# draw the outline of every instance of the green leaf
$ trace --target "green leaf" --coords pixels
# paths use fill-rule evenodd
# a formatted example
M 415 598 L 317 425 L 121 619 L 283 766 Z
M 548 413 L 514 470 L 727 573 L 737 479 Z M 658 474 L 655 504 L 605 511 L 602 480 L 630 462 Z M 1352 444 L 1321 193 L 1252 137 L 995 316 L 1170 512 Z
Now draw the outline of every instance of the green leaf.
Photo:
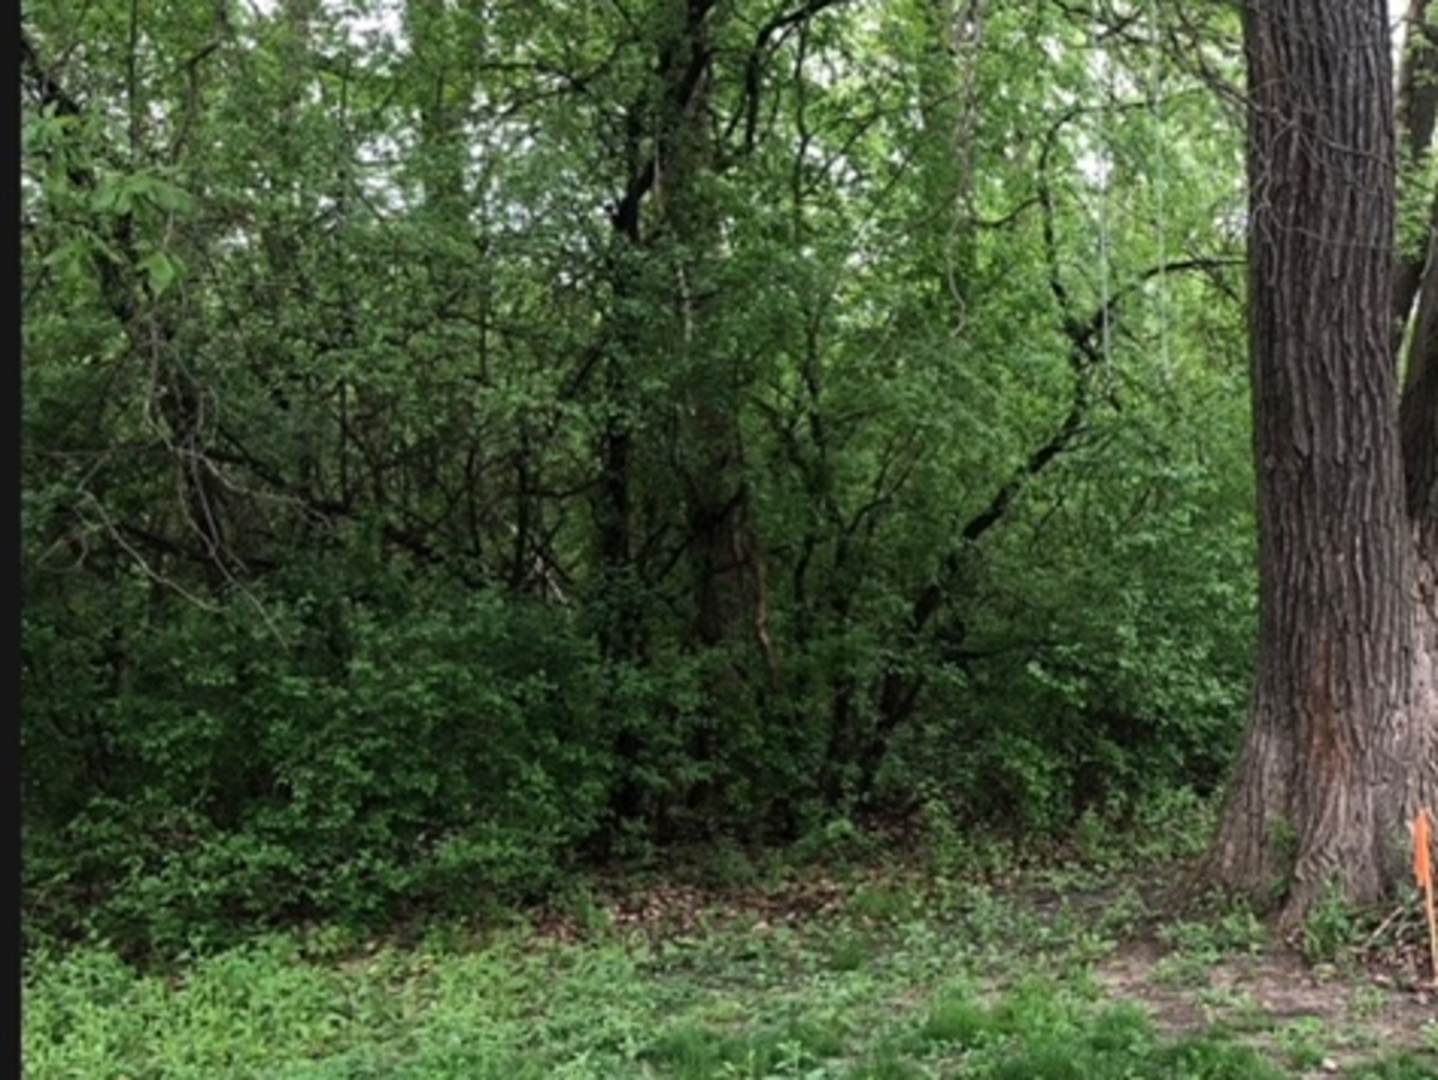
M 133 182 L 136 193 L 141 195 L 157 209 L 166 213 L 183 213 L 188 211 L 192 204 L 191 196 L 182 189 L 166 181 L 151 177 L 134 177 Z
M 130 209 L 130 197 L 123 182 L 101 181 L 97 185 L 90 198 L 90 204 L 92 211 L 98 214 L 127 214 Z
M 183 273 L 183 268 L 177 259 L 161 251 L 155 251 L 141 260 L 140 269 L 145 273 L 148 285 L 155 296 L 161 296 Z
M 58 273 L 63 280 L 72 281 L 83 276 L 86 272 L 91 256 L 90 245 L 84 237 L 78 237 L 65 242 L 46 254 L 44 262 Z

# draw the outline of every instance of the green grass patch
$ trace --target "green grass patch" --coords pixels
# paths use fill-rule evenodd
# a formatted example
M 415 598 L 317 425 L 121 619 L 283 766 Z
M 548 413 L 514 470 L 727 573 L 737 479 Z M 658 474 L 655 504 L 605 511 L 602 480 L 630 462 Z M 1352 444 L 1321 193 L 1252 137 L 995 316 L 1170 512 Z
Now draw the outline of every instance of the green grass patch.
M 1422 1055 L 1405 1053 L 1385 1061 L 1361 1067 L 1350 1073 L 1351 1080 L 1433 1080 L 1438 1077 L 1438 1054 L 1428 1054 Z
M 282 936 L 190 963 L 182 972 L 138 972 L 101 947 L 29 956 L 25 978 L 24 1053 L 28 1080 L 602 1080 L 1278 1080 L 1313 1068 L 1344 1033 L 1296 1027 L 1261 1051 L 1246 1043 L 1246 1032 L 1216 1023 L 1178 1036 L 1160 1031 L 1140 1002 L 1114 1000 L 1093 973 L 1082 919 L 1052 905 L 1041 915 L 970 886 L 925 908 L 903 884 L 871 890 L 857 912 L 762 928 L 740 922 L 685 936 L 624 938 L 610 929 L 584 943 L 548 943 L 518 932 L 484 942 L 438 933 L 409 948 L 381 947 L 340 953 Z M 1433 1080 L 1438 1072 L 1417 1046 L 1341 1075 L 1357 1080 Z M 1197 952 L 1214 943 L 1190 927 Z

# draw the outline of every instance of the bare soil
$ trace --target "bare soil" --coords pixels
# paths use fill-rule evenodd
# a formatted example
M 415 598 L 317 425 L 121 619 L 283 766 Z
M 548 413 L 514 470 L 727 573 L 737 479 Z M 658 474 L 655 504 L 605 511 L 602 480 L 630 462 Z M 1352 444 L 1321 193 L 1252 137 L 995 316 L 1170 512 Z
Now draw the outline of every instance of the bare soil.
M 1175 1036 L 1223 1027 L 1256 1046 L 1281 1053 L 1288 1038 L 1322 1050 L 1322 1063 L 1304 1076 L 1318 1078 L 1372 1057 L 1405 1051 L 1431 1053 L 1438 1028 L 1438 991 L 1400 973 L 1370 969 L 1342 971 L 1312 965 L 1292 951 L 1274 950 L 1252 955 L 1221 958 L 1200 971 L 1176 966 L 1172 952 L 1148 940 L 1126 944 L 1097 967 L 1096 975 L 1115 997 L 1146 1006 L 1157 1026 Z

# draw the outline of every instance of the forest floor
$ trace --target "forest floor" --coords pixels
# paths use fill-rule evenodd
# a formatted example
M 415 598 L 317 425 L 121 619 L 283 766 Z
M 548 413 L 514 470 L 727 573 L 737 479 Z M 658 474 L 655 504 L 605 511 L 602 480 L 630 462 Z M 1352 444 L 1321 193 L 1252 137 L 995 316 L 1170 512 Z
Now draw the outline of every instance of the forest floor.
M 1160 1031 L 1177 1034 L 1201 1032 L 1218 1028 L 1299 1069 L 1304 1078 L 1360 1068 L 1372 1058 L 1406 1050 L 1416 1055 L 1434 1046 L 1438 1020 L 1438 995 L 1419 988 L 1400 989 L 1384 974 L 1352 968 L 1343 973 L 1327 965 L 1311 965 L 1291 950 L 1269 950 L 1236 957 L 1221 957 L 1192 971 L 1192 961 L 1146 941 L 1123 946 L 1096 966 L 1096 979 L 1113 998 L 1141 1002 Z M 1438 1058 L 1429 1056 L 1430 1074 L 1438 1076 Z
M 1366 920 L 1335 910 L 1279 944 L 1257 918 L 1231 905 L 1175 910 L 1165 898 L 1181 868 L 1170 864 L 1104 869 L 1008 863 L 918 869 L 888 864 L 768 875 L 730 870 L 725 882 L 655 879 L 579 887 L 548 915 L 500 933 L 431 928 L 404 941 L 362 942 L 330 931 L 278 936 L 165 973 L 138 973 L 99 948 L 29 958 L 24 1011 L 25 1075 L 30 1079 L 175 1077 L 295 1080 L 537 1080 L 551 1077 L 578 1080 L 765 1080 L 1289 1080 L 1336 1076 L 1359 1080 L 1438 1079 L 1438 997 L 1427 978 L 1427 944 L 1416 906 Z

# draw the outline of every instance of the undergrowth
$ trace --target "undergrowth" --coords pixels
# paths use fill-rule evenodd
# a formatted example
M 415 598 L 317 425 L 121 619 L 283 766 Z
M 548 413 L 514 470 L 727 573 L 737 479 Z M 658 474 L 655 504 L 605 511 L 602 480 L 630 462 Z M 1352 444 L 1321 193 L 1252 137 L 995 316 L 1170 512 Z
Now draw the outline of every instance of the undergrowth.
M 1035 848 L 966 836 L 932 819 L 920 844 L 904 858 L 880 860 L 853 829 L 835 829 L 803 857 L 765 863 L 734 847 L 696 873 L 614 882 L 578 883 L 529 923 L 438 922 L 383 939 L 365 939 L 341 924 L 274 934 L 222 952 L 197 951 L 138 968 L 107 944 L 35 947 L 25 956 L 23 1041 L 29 1080 L 363 1080 L 465 1080 L 542 1078 L 668 1080 L 919 1080 L 1268 1080 L 1324 1072 L 1357 1080 L 1431 1080 L 1438 1075 L 1438 1025 L 1393 1046 L 1377 1034 L 1390 998 L 1369 986 L 1356 998 L 1343 1031 L 1315 1018 L 1274 1018 L 1254 999 L 1210 980 L 1222 965 L 1262 965 L 1273 943 L 1260 919 L 1239 905 L 1184 911 L 1167 905 L 1174 869 L 1192 854 L 1174 820 L 1205 809 L 1181 800 L 1145 812 L 1127 834 L 1087 821 L 1071 844 Z M 1158 950 L 1143 984 L 1117 985 L 1102 972 L 1137 941 Z M 1191 993 L 1206 1020 L 1173 1025 L 1157 998 Z M 1325 943 L 1349 925 L 1329 922 Z
M 1052 903 L 966 880 L 935 889 L 902 874 L 844 881 L 845 904 L 787 920 L 758 911 L 700 912 L 683 928 L 658 933 L 614 915 L 562 933 L 512 929 L 483 938 L 436 930 L 419 942 L 363 946 L 321 934 L 273 936 L 169 970 L 136 971 L 103 946 L 30 954 L 25 972 L 24 1053 L 29 1080 L 170 1080 L 362 1080 L 570 1079 L 759 1080 L 1282 1080 L 1326 1063 L 1331 1032 L 1256 1021 L 1246 1029 L 1212 1023 L 1174 1032 L 1151 1017 L 1145 1002 L 1116 995 L 1094 972 L 1145 913 L 1136 889 L 1107 888 L 1107 907 L 1075 894 Z M 1429 1080 L 1438 1075 L 1438 1038 L 1424 1046 L 1380 1047 L 1340 1074 L 1354 1080 Z M 1168 938 L 1174 953 L 1214 962 L 1256 950 L 1257 929 L 1235 915 L 1207 933 L 1181 925 Z

